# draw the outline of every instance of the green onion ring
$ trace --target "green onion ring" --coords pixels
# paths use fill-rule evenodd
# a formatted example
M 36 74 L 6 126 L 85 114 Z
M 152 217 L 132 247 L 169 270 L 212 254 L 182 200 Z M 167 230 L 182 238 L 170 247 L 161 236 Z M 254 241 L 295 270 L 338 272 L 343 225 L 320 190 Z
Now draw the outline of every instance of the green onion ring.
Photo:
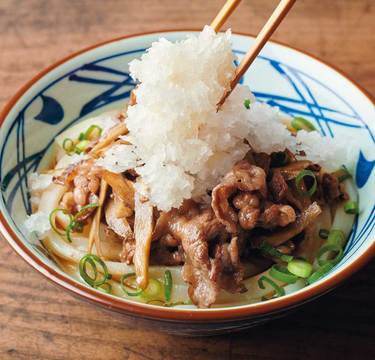
M 86 147 L 89 145 L 90 141 L 88 140 L 81 140 L 80 142 L 76 144 L 74 151 L 76 154 L 80 154 L 85 151 Z
M 344 207 L 344 211 L 348 214 L 353 214 L 355 215 L 359 213 L 359 210 L 358 203 L 354 201 L 349 201 L 345 203 Z
M 290 284 L 294 284 L 298 279 L 298 277 L 290 272 L 287 268 L 279 265 L 273 265 L 271 268 L 269 273 L 271 277 L 277 280 Z
M 84 134 L 84 138 L 85 140 L 89 140 L 90 135 L 94 132 L 96 128 L 97 129 L 99 133 L 98 137 L 100 137 L 102 133 L 103 129 L 97 125 L 91 125 L 86 131 Z
M 62 146 L 63 149 L 68 153 L 72 152 L 74 149 L 74 144 L 73 140 L 69 138 L 65 138 L 63 141 Z M 66 144 L 70 143 L 69 144 L 69 145 Z
M 89 209 L 99 207 L 99 204 L 97 203 L 90 203 L 90 204 L 83 206 L 74 216 L 75 219 L 77 219 L 84 214 L 87 209 Z
M 309 132 L 312 131 L 316 130 L 315 126 L 309 121 L 306 119 L 302 117 L 296 117 L 291 121 L 291 125 L 295 130 L 299 131 L 300 130 L 305 130 Z
M 143 292 L 143 290 L 142 289 L 138 289 L 138 287 L 137 287 L 135 292 L 131 292 L 125 287 L 132 288 L 124 283 L 124 280 L 131 277 L 135 277 L 135 273 L 134 273 L 123 274 L 120 280 L 120 284 L 123 291 L 129 296 L 138 296 L 142 294 Z
M 329 233 L 326 243 L 332 245 L 336 245 L 342 248 L 344 246 L 345 242 L 345 237 L 344 233 L 340 230 L 336 229 L 332 229 Z
M 307 280 L 307 284 L 311 284 L 317 281 L 327 273 L 334 267 L 334 265 L 330 263 L 326 263 L 316 271 L 313 273 L 311 275 Z
M 288 263 L 287 267 L 288 271 L 298 277 L 303 278 L 308 278 L 311 274 L 313 269 L 312 265 L 308 262 L 304 260 L 299 259 L 295 259 Z
M 264 282 L 266 282 L 270 285 L 272 286 L 276 293 L 277 297 L 281 297 L 281 296 L 285 295 L 285 291 L 282 287 L 278 286 L 275 282 L 268 277 L 264 276 L 261 276 L 258 281 L 258 285 L 261 289 L 265 289 Z
M 281 259 L 283 261 L 288 262 L 292 260 L 293 260 L 293 256 L 284 254 L 282 253 L 272 246 L 265 241 L 263 241 L 259 248 L 262 252 L 271 256 L 277 257 Z
M 295 182 L 297 190 L 301 195 L 306 196 L 310 196 L 310 197 L 314 194 L 317 189 L 317 182 L 316 178 L 314 174 L 311 170 L 305 170 L 307 169 L 303 170 L 296 176 Z M 304 177 L 307 177 L 305 176 L 313 178 L 313 184 L 309 190 L 305 191 L 304 192 L 301 188 L 301 181 L 302 183 Z
M 111 279 L 111 274 L 109 274 L 107 266 L 104 262 L 99 256 L 91 254 L 87 254 L 83 257 L 82 257 L 79 263 L 79 271 L 81 276 L 84 281 L 93 287 L 98 287 L 104 284 L 109 279 Z M 98 276 L 97 266 L 96 263 L 102 267 L 103 271 L 103 277 L 101 280 L 97 280 Z M 87 272 L 87 263 L 90 264 L 94 273 L 94 277 L 91 277 Z
M 169 302 L 171 299 L 171 295 L 173 283 L 172 275 L 170 270 L 166 270 L 164 274 L 164 293 L 166 301 Z
M 57 234 L 61 235 L 65 235 L 65 232 L 61 232 L 55 225 L 55 217 L 58 212 L 61 212 L 69 216 L 70 222 L 70 224 L 73 220 L 73 217 L 66 209 L 62 208 L 56 208 L 50 213 L 49 218 L 49 222 L 51 226 L 51 227 Z
M 327 239 L 329 235 L 329 230 L 325 229 L 320 229 L 319 232 L 319 237 L 323 239 Z
M 336 244 L 328 244 L 321 247 L 317 255 L 318 263 L 320 266 L 324 266 L 325 264 L 329 263 L 333 265 L 337 264 L 340 261 L 343 256 L 343 251 L 342 247 Z M 326 260 L 322 260 L 322 256 L 328 252 L 337 252 L 337 254 L 334 259 Z

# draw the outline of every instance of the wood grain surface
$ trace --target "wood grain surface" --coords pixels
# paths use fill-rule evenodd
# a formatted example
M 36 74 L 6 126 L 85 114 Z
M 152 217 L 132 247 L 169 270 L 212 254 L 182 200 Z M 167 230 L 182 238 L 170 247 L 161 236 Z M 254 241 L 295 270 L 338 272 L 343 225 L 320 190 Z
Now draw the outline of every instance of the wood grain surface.
M 0 245 L 0 359 L 185 359 L 375 359 L 375 263 L 370 264 L 333 293 L 285 318 L 241 333 L 209 338 L 181 338 L 146 330 L 136 321 L 127 321 L 75 299 L 55 287 L 35 272 L 17 256 L 1 238 Z M 70 53 L 88 45 L 114 37 L 141 31 L 201 26 L 211 21 L 224 0 L 103 0 L 0 0 L 0 108 L 22 84 L 43 67 Z M 310 52 L 339 67 L 374 95 L 375 87 L 375 0 L 299 0 L 273 38 Z M 244 0 L 227 25 L 235 30 L 256 33 L 277 4 L 274 0 Z

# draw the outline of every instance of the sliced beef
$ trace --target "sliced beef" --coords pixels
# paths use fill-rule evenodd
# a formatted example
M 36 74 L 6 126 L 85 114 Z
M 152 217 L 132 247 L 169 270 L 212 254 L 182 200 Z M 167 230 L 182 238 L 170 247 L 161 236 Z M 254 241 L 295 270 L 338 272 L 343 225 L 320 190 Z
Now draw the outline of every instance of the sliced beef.
M 296 218 L 296 214 L 294 209 L 288 205 L 272 204 L 266 208 L 262 214 L 260 221 L 262 227 L 267 228 L 284 227 L 291 223 L 295 222 Z
M 234 234 L 238 232 L 238 215 L 234 208 L 231 206 L 230 201 L 231 196 L 238 192 L 256 192 L 265 197 L 267 193 L 266 178 L 266 174 L 264 170 L 257 166 L 253 165 L 246 161 L 239 161 L 233 168 L 224 178 L 222 182 L 213 189 L 212 196 L 212 208 L 220 222 L 225 226 L 228 232 Z
M 280 170 L 276 168 L 277 169 L 274 169 L 272 173 L 272 177 L 268 185 L 270 192 L 271 193 L 274 200 L 274 201 L 279 202 L 285 200 L 288 194 L 289 189 L 287 184 Z
M 236 293 L 246 291 L 246 289 L 242 283 L 245 271 L 240 259 L 240 252 L 241 244 L 238 236 L 234 236 L 229 243 L 219 243 L 215 245 L 214 256 L 212 263 L 212 267 L 211 278 L 219 284 L 220 288 L 232 293 Z
M 324 173 L 322 177 L 322 184 L 323 195 L 326 201 L 330 203 L 331 202 L 337 200 L 340 196 L 341 192 L 340 191 L 338 178 L 328 173 Z

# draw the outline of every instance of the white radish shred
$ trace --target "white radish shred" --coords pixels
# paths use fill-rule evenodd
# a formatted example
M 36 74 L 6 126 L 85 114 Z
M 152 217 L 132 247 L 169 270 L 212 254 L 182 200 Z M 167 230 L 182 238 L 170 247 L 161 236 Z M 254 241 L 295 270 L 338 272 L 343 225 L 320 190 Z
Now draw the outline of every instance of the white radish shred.
M 133 145 L 117 144 L 110 148 L 105 152 L 104 157 L 100 158 L 96 161 L 96 165 L 104 168 L 109 171 L 116 173 L 120 173 L 130 169 L 135 168 L 138 164 L 134 146 Z
M 49 220 L 49 214 L 47 214 L 43 212 L 37 212 L 33 214 L 29 216 L 28 216 L 24 223 L 24 227 L 26 228 L 27 232 L 31 234 L 31 233 L 35 232 L 38 236 L 42 237 L 46 235 L 49 231 L 51 227 Z

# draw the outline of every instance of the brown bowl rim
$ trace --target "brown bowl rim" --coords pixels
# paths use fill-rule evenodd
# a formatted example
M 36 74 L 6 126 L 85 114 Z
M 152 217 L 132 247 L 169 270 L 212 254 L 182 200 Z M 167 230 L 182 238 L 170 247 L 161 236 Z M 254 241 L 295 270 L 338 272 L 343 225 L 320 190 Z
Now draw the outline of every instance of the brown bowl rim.
M 240 307 L 213 309 L 185 310 L 152 306 L 147 305 L 109 296 L 77 282 L 65 275 L 61 274 L 45 263 L 37 256 L 31 252 L 13 230 L 0 211 L 0 232 L 14 250 L 31 266 L 48 279 L 72 293 L 82 298 L 111 310 L 153 319 L 171 321 L 189 321 L 196 322 L 208 320 L 212 322 L 219 321 L 244 319 L 282 311 L 313 299 L 327 292 L 332 289 L 366 264 L 375 254 L 375 240 L 360 257 L 331 277 L 314 286 L 307 287 L 302 291 L 266 302 L 251 304 Z M 182 32 L 193 32 L 200 31 L 200 29 L 168 29 L 143 32 L 118 37 L 95 44 L 73 53 L 45 68 L 20 88 L 4 107 L 0 115 L 0 127 L 15 104 L 32 85 L 52 70 L 75 57 L 94 49 L 121 40 L 159 33 Z M 355 81 L 338 68 L 307 52 L 279 41 L 271 41 L 271 42 L 299 52 L 331 68 L 349 81 L 375 105 L 375 98 Z M 234 32 L 234 34 L 251 37 L 255 35 L 243 32 Z

